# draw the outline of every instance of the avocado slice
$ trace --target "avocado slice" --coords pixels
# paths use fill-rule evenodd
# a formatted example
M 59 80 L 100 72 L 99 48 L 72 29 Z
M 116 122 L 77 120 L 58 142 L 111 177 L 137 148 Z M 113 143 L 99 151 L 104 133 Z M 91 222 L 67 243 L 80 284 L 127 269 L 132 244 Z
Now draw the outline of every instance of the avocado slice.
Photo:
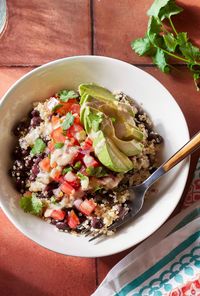
M 105 136 L 110 138 L 115 144 L 121 152 L 128 156 L 133 156 L 137 155 L 141 152 L 143 148 L 143 144 L 142 144 L 134 139 L 127 141 L 120 140 L 120 139 L 116 137 L 115 132 L 113 125 L 112 120 L 108 118 L 106 118 L 102 121 L 101 125 L 101 129 L 105 135 Z
M 132 169 L 133 169 L 133 164 L 129 158 L 117 148 L 113 142 L 109 137 L 105 137 L 104 133 L 101 130 L 96 133 L 94 138 L 93 145 L 95 153 L 99 160 L 103 165 L 107 167 L 111 170 L 116 172 L 123 173 L 127 172 Z
M 125 104 L 118 103 L 118 105 L 107 103 L 103 103 L 95 99 L 88 102 L 87 100 L 86 105 L 99 110 L 109 117 L 115 119 L 114 126 L 116 135 L 119 139 L 124 140 L 128 140 L 135 139 L 139 141 L 142 141 L 144 137 L 143 133 L 135 126 L 135 122 L 133 117 L 124 107 Z
M 87 94 L 95 98 L 99 98 L 106 101 L 111 101 L 115 100 L 117 101 L 114 95 L 107 89 L 96 84 L 92 83 L 87 83 L 89 84 L 83 84 L 79 85 L 79 92 L 82 98 L 82 95 Z M 82 104 L 82 102 L 79 103 Z

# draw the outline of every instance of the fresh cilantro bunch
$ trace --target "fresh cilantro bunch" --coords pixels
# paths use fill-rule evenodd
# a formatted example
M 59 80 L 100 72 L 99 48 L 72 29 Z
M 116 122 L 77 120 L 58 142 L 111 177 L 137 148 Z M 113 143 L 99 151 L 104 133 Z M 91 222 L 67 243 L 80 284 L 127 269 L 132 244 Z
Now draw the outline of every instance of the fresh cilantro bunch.
M 169 73 L 171 69 L 169 62 L 169 57 L 185 62 L 189 69 L 192 73 L 193 77 L 197 90 L 199 90 L 200 84 L 199 85 L 200 77 L 200 50 L 190 42 L 186 32 L 177 32 L 171 18 L 174 15 L 178 14 L 184 10 L 175 4 L 175 0 L 155 0 L 150 8 L 147 13 L 150 16 L 149 19 L 147 31 L 145 37 L 134 40 L 131 44 L 132 49 L 139 55 L 142 56 L 146 55 L 152 57 L 153 62 L 161 71 L 165 73 Z M 168 25 L 166 28 L 166 23 Z M 170 30 L 167 28 L 170 27 Z

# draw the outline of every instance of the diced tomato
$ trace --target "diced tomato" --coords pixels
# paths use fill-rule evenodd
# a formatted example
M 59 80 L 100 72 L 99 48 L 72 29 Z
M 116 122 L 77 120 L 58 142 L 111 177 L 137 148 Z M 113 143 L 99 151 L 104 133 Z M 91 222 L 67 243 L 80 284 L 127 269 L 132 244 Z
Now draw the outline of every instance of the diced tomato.
M 60 188 L 62 191 L 68 195 L 70 195 L 74 193 L 75 191 L 73 187 L 66 181 L 65 181 L 61 184 Z
M 83 157 L 83 161 L 87 168 L 88 167 L 95 167 L 99 166 L 99 162 L 96 160 L 95 159 L 95 158 L 90 155 L 86 155 Z
M 74 138 L 73 137 L 70 133 L 68 134 L 67 132 L 67 137 L 69 138 L 70 142 L 68 143 L 68 147 L 71 147 L 79 145 L 79 142 Z
M 61 171 L 57 169 L 54 168 L 51 173 L 51 175 L 52 179 L 58 182 L 59 180 L 60 182 Z
M 54 142 L 53 141 L 49 141 L 48 143 L 48 147 L 51 152 L 54 150 Z
M 66 139 L 67 138 L 63 135 L 63 131 L 61 127 L 58 128 L 52 131 L 51 136 L 55 142 L 60 143 L 64 143 Z
M 60 119 L 59 117 L 53 115 L 51 118 L 52 127 L 54 127 L 59 123 Z
M 64 220 L 64 219 L 66 215 L 66 213 L 64 211 L 60 210 L 53 210 L 51 214 L 51 216 L 54 220 L 58 220 L 59 221 Z
M 83 129 L 83 127 L 79 124 L 74 123 L 68 130 L 70 134 L 74 137 L 76 133 L 81 132 Z
M 93 199 L 87 200 L 89 199 L 85 199 L 81 204 L 79 207 L 80 211 L 87 216 L 91 214 L 94 210 L 96 208 L 96 204 Z
M 76 99 L 69 99 L 68 102 L 64 103 L 66 102 L 61 102 L 59 103 L 63 106 L 61 107 L 60 108 L 56 110 L 56 114 L 57 113 L 61 115 L 64 115 L 69 112 L 70 112 L 73 105 L 77 103 Z
M 70 228 L 76 228 L 80 223 L 78 216 L 77 216 L 73 210 L 71 210 L 69 214 L 68 212 L 68 224 Z
M 80 105 L 78 104 L 73 104 L 71 107 L 70 112 L 71 110 L 72 114 L 77 113 L 75 114 L 80 114 Z M 80 123 L 80 118 L 79 121 Z
M 92 144 L 94 143 L 92 141 L 88 136 L 81 147 L 82 147 L 82 150 L 89 150 L 87 151 L 92 152 L 94 150 Z
M 57 167 L 57 163 L 55 161 L 51 166 L 52 168 L 56 168 Z
M 49 172 L 51 168 L 50 165 L 50 159 L 47 157 L 43 159 L 39 162 L 39 165 L 42 170 L 46 172 Z

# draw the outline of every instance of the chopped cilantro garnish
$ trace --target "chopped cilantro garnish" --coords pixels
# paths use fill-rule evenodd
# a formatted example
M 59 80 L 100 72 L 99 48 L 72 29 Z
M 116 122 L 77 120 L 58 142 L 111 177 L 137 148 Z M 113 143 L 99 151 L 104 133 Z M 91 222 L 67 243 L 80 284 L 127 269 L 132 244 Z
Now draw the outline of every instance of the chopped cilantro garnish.
M 99 126 L 103 119 L 103 113 L 99 112 L 95 114 L 95 113 L 90 112 L 88 115 L 87 119 L 88 125 L 89 123 L 90 128 L 92 128 L 95 132 L 99 130 Z
M 19 202 L 20 207 L 26 212 L 28 212 L 32 214 L 40 216 L 42 214 L 43 204 L 41 200 L 34 195 L 36 194 L 32 194 L 32 196 L 22 196 Z
M 59 149 L 63 147 L 64 145 L 64 143 L 59 143 L 61 142 L 57 143 L 54 145 L 55 149 Z
M 69 99 L 76 98 L 79 96 L 75 91 L 71 90 L 61 90 L 58 94 L 60 98 L 60 101 L 65 102 L 67 102 Z
M 74 117 L 71 112 L 68 112 L 66 115 L 66 116 L 62 124 L 62 126 L 63 130 L 67 130 L 74 122 Z
M 86 176 L 79 172 L 76 174 L 80 179 L 81 183 L 81 186 L 83 190 L 87 190 L 88 188 L 89 182 L 89 178 Z
M 113 123 L 116 122 L 116 118 L 115 117 L 111 117 L 111 119 Z
M 81 161 L 78 161 L 78 163 L 77 161 L 73 167 L 75 170 L 79 170 L 80 169 L 82 165 Z
M 31 155 L 36 155 L 41 153 L 45 150 L 46 146 L 46 145 L 42 139 L 38 138 L 37 140 L 36 138 L 34 145 L 31 150 Z
M 54 204 L 56 204 L 57 200 L 56 202 L 56 198 L 57 197 L 53 196 L 50 198 L 50 202 Z
M 72 171 L 72 168 L 71 167 L 67 167 L 63 169 L 62 174 L 63 175 L 67 174 L 68 172 Z
M 61 108 L 62 107 L 64 106 L 62 104 L 58 104 L 56 105 L 52 108 L 52 112 L 54 112 Z
M 103 177 L 108 175 L 108 174 L 105 169 L 106 168 L 104 168 L 101 166 L 97 167 L 87 167 L 86 171 L 89 176 L 94 176 L 98 178 Z

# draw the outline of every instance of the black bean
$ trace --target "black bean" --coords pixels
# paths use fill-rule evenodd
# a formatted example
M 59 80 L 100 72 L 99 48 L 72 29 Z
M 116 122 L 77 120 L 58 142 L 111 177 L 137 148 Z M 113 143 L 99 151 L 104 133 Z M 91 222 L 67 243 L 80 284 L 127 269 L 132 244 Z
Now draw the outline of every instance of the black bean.
M 37 193 L 37 198 L 43 199 L 41 198 L 46 198 L 46 196 L 41 192 L 39 193 Z
M 58 222 L 57 221 L 56 226 L 59 230 L 64 230 L 62 231 L 69 230 L 70 229 L 68 225 L 64 222 Z
M 34 117 L 31 119 L 31 123 L 30 124 L 32 128 L 33 126 L 33 128 L 37 126 L 39 126 L 42 121 L 43 120 L 39 117 Z
M 21 153 L 23 157 L 28 156 L 30 152 L 30 149 L 21 149 Z
M 25 180 L 18 179 L 17 181 L 16 179 L 15 185 L 16 183 L 16 188 L 19 192 L 23 193 L 25 190 L 26 184 Z
M 56 220 L 52 218 L 51 220 L 51 224 L 55 225 L 57 225 L 55 224 L 59 222 L 57 221 Z
M 102 219 L 95 217 L 94 216 L 91 222 L 91 225 L 93 228 L 100 229 L 103 227 L 103 223 Z
M 29 124 L 29 122 L 27 121 L 22 121 L 20 122 L 14 127 L 13 132 L 15 136 L 19 137 L 23 135 L 27 132 Z
M 159 144 L 163 142 L 163 138 L 158 134 L 152 131 L 148 134 L 148 140 L 150 141 L 154 140 L 157 144 Z
M 37 176 L 39 172 L 39 166 L 36 164 L 35 163 L 32 167 L 31 171 L 33 175 Z
M 37 164 L 45 157 L 45 153 L 41 153 L 35 158 L 33 159 L 35 160 L 33 160 L 35 164 Z
M 54 181 L 52 181 L 52 182 L 48 184 L 45 188 L 45 191 L 51 191 L 57 188 L 58 188 L 59 183 Z
M 30 170 L 32 168 L 33 164 L 33 160 L 30 158 L 26 158 L 24 159 L 25 161 L 25 165 L 26 169 Z
M 34 109 L 35 110 L 31 111 L 30 115 L 31 113 L 31 117 L 39 117 L 40 115 L 39 111 Z

